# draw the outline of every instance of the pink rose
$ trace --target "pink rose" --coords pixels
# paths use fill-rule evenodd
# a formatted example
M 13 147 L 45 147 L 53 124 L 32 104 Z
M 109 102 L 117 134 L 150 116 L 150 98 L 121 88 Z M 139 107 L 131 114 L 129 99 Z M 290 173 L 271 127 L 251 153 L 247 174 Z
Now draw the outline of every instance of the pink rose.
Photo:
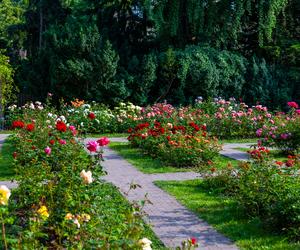
M 51 148 L 50 147 L 46 147 L 44 150 L 44 152 L 48 155 L 52 154 L 51 153 Z
M 299 116 L 300 114 L 300 109 L 297 109 L 296 112 Z
M 91 141 L 87 143 L 87 149 L 91 152 L 96 152 L 97 151 L 99 146 L 97 142 L 98 141 Z
M 59 142 L 61 145 L 65 145 L 66 144 L 66 140 L 60 139 Z
M 101 146 L 105 146 L 110 143 L 109 139 L 106 137 L 102 137 L 104 138 L 99 138 L 101 139 L 97 140 L 98 145 Z
M 76 130 L 75 126 L 71 125 L 70 124 L 69 129 L 72 131 Z
M 259 138 L 262 134 L 263 130 L 262 129 L 258 129 L 256 132 L 256 134 Z

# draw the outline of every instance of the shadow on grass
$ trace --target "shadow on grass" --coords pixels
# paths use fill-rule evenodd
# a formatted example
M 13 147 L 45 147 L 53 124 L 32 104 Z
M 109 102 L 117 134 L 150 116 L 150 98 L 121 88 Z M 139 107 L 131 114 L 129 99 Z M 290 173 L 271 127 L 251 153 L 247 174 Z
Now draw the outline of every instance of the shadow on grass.
M 300 243 L 291 243 L 283 236 L 275 234 L 264 227 L 261 221 L 257 218 L 251 218 L 247 217 L 245 211 L 239 206 L 237 201 L 232 198 L 225 197 L 217 190 L 210 190 L 204 185 L 202 180 L 194 180 L 192 181 L 177 182 L 173 181 L 168 182 L 160 181 L 156 182 L 157 185 L 174 196 L 184 205 L 210 224 L 217 230 L 236 242 L 237 245 L 242 249 L 260 250 L 264 249 L 281 250 L 293 250 L 300 249 Z

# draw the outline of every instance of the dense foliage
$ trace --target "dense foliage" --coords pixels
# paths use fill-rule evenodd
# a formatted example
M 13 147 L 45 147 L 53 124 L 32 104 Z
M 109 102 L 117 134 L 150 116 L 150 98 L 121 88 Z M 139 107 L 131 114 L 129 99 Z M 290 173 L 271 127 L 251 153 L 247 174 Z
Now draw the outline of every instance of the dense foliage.
M 22 114 L 18 116 L 18 120 L 13 121 L 12 126 L 17 131 L 12 138 L 15 148 L 13 155 L 18 187 L 11 192 L 4 186 L 0 186 L 0 218 L 2 238 L 0 244 L 1 249 L 43 249 L 47 248 L 58 249 L 64 248 L 69 249 L 142 249 L 141 239 L 146 236 L 146 228 L 142 219 L 143 213 L 139 204 L 130 205 L 115 187 L 100 178 L 104 173 L 100 164 L 103 153 L 102 147 L 110 143 L 106 138 L 102 138 L 97 141 L 89 141 L 86 147 L 80 139 L 75 137 L 78 131 L 61 116 L 57 116 L 53 108 L 45 108 L 39 102 L 36 109 L 30 107 L 24 108 Z M 91 151 L 91 156 L 85 151 Z
M 290 99 L 299 100 L 300 82 L 299 40 L 300 36 L 300 3 L 296 0 L 284 0 L 268 1 L 254 0 L 187 1 L 179 0 L 157 1 L 140 0 L 128 1 L 105 1 L 83 0 L 77 1 L 57 0 L 21 1 L 2 0 L 0 10 L 4 15 L 0 15 L 0 48 L 6 49 L 16 73 L 15 78 L 21 93 L 34 99 L 49 92 L 68 99 L 79 96 L 87 100 L 93 100 L 112 105 L 122 100 L 128 100 L 141 105 L 166 99 L 175 104 L 191 103 L 197 96 L 211 97 L 220 95 L 224 97 L 235 96 L 253 104 L 260 102 L 274 108 L 282 106 Z

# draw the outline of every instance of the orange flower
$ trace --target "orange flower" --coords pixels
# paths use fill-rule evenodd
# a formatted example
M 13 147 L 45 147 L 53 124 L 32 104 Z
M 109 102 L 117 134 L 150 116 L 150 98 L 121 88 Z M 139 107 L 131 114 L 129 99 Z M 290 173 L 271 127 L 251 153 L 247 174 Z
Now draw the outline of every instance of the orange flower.
M 81 106 L 85 103 L 84 100 L 80 100 L 76 98 L 75 101 L 71 101 L 72 106 L 77 108 Z

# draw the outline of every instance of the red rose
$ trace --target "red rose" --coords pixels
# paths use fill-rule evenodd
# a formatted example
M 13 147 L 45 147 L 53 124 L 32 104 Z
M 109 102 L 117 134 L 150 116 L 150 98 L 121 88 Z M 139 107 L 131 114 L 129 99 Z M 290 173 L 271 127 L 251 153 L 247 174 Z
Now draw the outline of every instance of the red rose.
M 60 121 L 59 120 L 56 124 L 56 129 L 61 132 L 66 132 L 67 128 L 66 124 L 64 122 Z
M 13 152 L 13 158 L 16 159 L 17 157 L 17 152 Z
M 18 128 L 23 128 L 25 126 L 24 122 L 23 122 L 19 120 L 15 120 L 17 121 L 13 121 L 12 126 L 13 129 Z
M 110 140 L 106 137 L 104 137 L 98 140 L 97 141 L 98 145 L 101 146 L 105 146 L 110 143 Z
M 130 133 L 134 132 L 133 131 L 132 127 L 131 129 L 130 127 L 127 132 Z
M 48 142 L 52 145 L 54 145 L 55 141 L 55 139 L 54 141 L 53 139 Z
M 192 245 L 195 245 L 197 241 L 196 238 L 191 238 L 191 241 Z
M 92 112 L 88 114 L 88 118 L 91 118 L 89 119 L 94 120 L 96 117 L 94 113 Z
M 29 123 L 26 127 L 26 130 L 30 132 L 34 130 L 35 126 L 32 122 L 30 125 Z

